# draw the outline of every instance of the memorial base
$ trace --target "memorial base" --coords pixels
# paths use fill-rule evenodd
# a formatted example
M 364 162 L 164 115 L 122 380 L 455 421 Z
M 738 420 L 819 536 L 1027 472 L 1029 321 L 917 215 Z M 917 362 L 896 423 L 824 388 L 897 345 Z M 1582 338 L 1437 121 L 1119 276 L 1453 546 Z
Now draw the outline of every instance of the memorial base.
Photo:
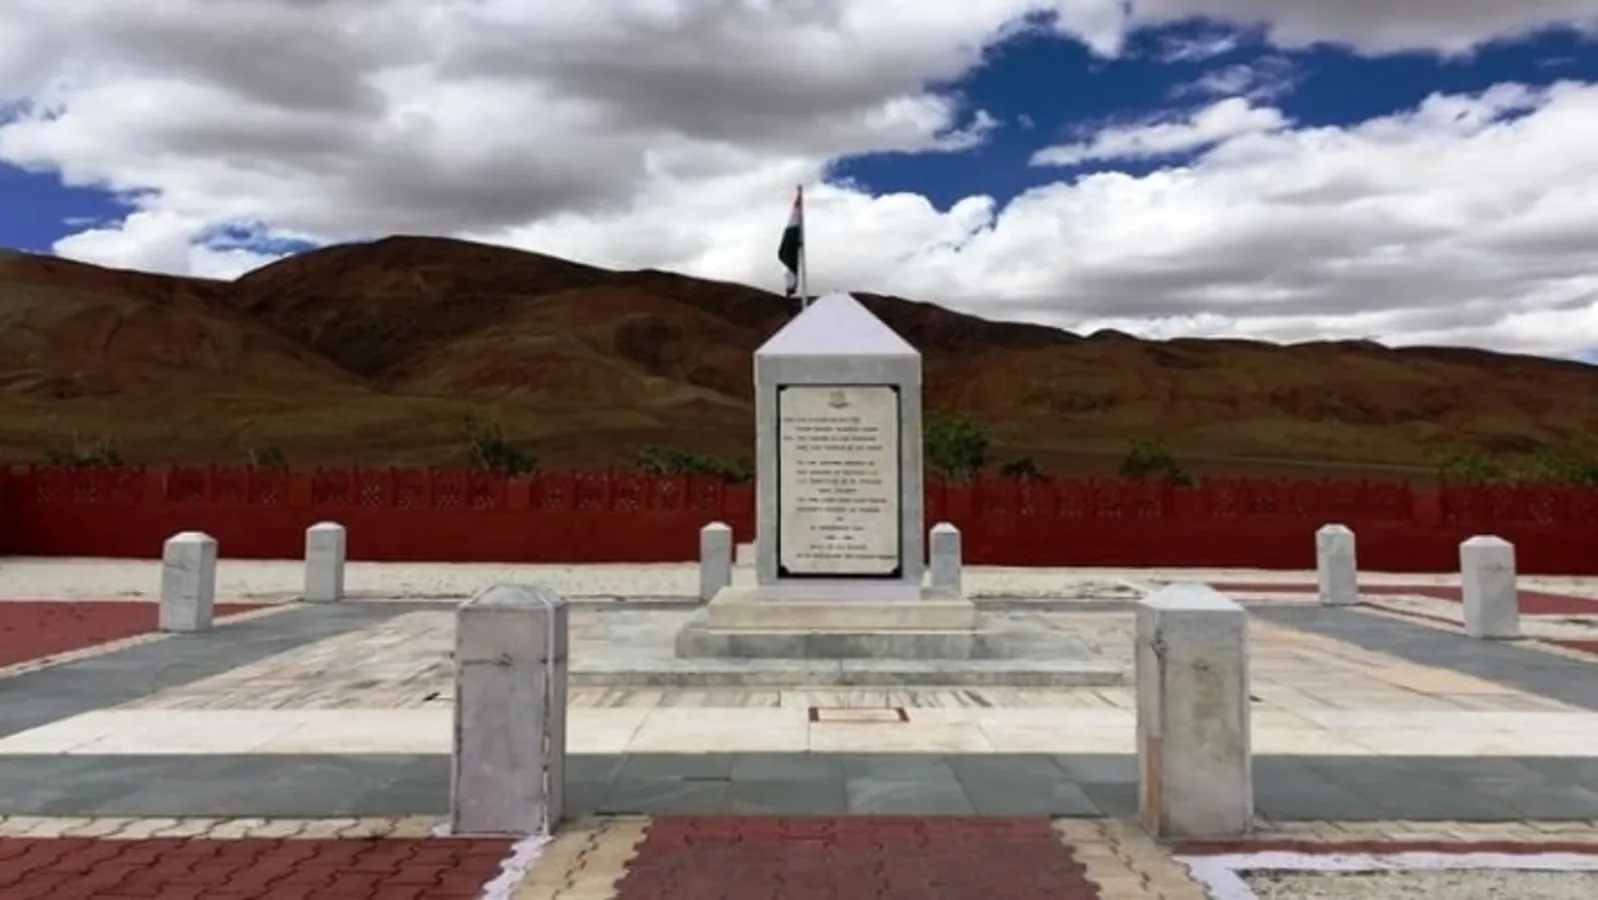
M 958 659 L 1006 657 L 1006 634 L 983 630 L 975 603 L 955 595 L 915 589 L 918 599 L 906 600 L 840 597 L 831 592 L 818 596 L 786 587 L 774 597 L 769 588 L 725 588 L 684 626 L 675 639 L 678 658 L 805 659 Z

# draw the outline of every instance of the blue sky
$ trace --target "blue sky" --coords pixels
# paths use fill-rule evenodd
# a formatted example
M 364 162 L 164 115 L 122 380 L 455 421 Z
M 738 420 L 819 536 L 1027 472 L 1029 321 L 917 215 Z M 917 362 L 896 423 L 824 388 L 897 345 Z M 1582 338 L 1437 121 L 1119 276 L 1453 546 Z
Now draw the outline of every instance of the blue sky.
M 316 6 L 266 0 L 244 7 L 178 0 L 156 10 L 112 0 L 56 0 L 25 19 L 0 14 L 0 245 L 126 267 L 226 278 L 310 245 L 396 233 L 450 234 L 617 268 L 658 268 L 779 289 L 775 245 L 795 182 L 807 184 L 811 288 L 886 292 L 997 318 L 1035 321 L 1084 332 L 1109 327 L 1153 337 L 1364 338 L 1577 355 L 1598 343 L 1598 44 L 1563 24 L 1540 26 L 1533 11 L 1424 0 L 1395 6 L 1379 21 L 1313 0 L 1280 0 L 1257 27 L 1239 28 L 1212 17 L 1268 8 L 1255 0 L 993 0 L 946 8 L 931 17 L 914 0 L 857 0 L 846 9 L 730 1 L 720 18 L 629 0 L 482 0 L 480 20 L 445 13 L 456 0 L 406 0 L 437 15 L 398 19 L 384 2 Z M 134 194 L 64 185 L 58 172 Z M 1018 12 L 1053 9 L 1017 29 Z
M 1039 145 L 1111 122 L 1134 122 L 1175 112 L 1203 98 L 1182 90 L 1212 72 L 1238 66 L 1261 69 L 1286 61 L 1291 87 L 1271 102 L 1296 122 L 1311 125 L 1345 125 L 1410 108 L 1432 93 L 1475 93 L 1505 82 L 1545 85 L 1561 80 L 1598 81 L 1598 47 L 1567 30 L 1553 30 L 1530 39 L 1486 45 L 1467 58 L 1453 59 L 1419 52 L 1369 58 L 1331 45 L 1297 52 L 1272 49 L 1257 30 L 1230 29 L 1207 23 L 1192 23 L 1134 34 L 1125 56 L 1111 60 L 1095 59 L 1084 45 L 1055 36 L 1032 33 L 995 50 L 988 65 L 953 86 L 974 107 L 986 109 L 1007 123 L 1030 119 L 1031 127 L 1001 129 L 977 154 L 955 156 L 888 154 L 844 160 L 833 169 L 838 177 L 852 179 L 876 193 L 911 191 L 925 194 L 942 208 L 970 194 L 991 194 L 1004 200 L 1060 173 L 1029 168 L 1026 162 Z M 1169 60 L 1171 47 L 1236 41 L 1236 49 L 1203 59 Z M 1137 174 L 1186 157 L 1179 156 L 1148 163 L 1122 163 L 1116 169 Z
M 1341 125 L 1412 107 L 1430 93 L 1477 92 L 1506 81 L 1542 86 L 1563 79 L 1598 81 L 1598 48 L 1567 30 L 1552 30 L 1528 40 L 1488 44 L 1466 58 L 1453 59 L 1417 52 L 1368 58 L 1332 45 L 1296 52 L 1270 48 L 1261 33 L 1202 21 L 1134 33 L 1120 59 L 1097 59 L 1085 45 L 1065 36 L 1027 33 L 992 50 L 984 67 L 946 86 L 972 108 L 986 109 L 1004 124 L 984 146 L 958 155 L 892 153 L 841 159 L 829 169 L 832 177 L 853 181 L 873 193 L 916 192 L 944 209 L 962 197 L 983 193 L 1004 201 L 1061 173 L 1029 167 L 1026 162 L 1038 146 L 1116 122 L 1133 122 L 1178 111 L 1203 99 L 1202 95 L 1182 90 L 1210 73 L 1231 67 L 1268 68 L 1278 61 L 1287 62 L 1291 87 L 1271 101 L 1298 123 Z M 55 171 L 27 171 L 0 162 L 0 195 L 6 198 L 5 214 L 0 217 L 0 247 L 48 253 L 54 242 L 93 223 L 116 222 L 130 207 L 108 192 L 93 187 L 67 186 Z M 1203 58 L 1172 59 L 1174 48 L 1236 43 L 1231 50 Z M 1118 170 L 1138 173 L 1185 158 L 1181 155 L 1156 161 L 1120 164 Z M 260 249 L 292 249 L 305 244 L 262 243 Z

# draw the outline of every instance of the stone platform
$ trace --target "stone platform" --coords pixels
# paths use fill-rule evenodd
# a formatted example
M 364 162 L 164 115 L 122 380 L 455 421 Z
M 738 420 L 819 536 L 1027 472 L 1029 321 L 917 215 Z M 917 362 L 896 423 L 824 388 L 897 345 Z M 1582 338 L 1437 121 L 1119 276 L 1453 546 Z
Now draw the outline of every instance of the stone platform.
M 1074 634 L 1028 627 L 1007 616 L 982 613 L 975 602 L 955 595 L 923 590 L 916 599 L 808 597 L 801 594 L 773 597 L 757 588 L 734 587 L 723 590 L 703 609 L 694 611 L 674 636 L 675 659 L 669 667 L 610 671 L 609 683 L 686 686 L 730 686 L 787 682 L 835 686 L 955 685 L 1008 684 L 1039 686 L 1100 686 L 1124 683 L 1125 667 L 1095 658 L 1094 648 Z

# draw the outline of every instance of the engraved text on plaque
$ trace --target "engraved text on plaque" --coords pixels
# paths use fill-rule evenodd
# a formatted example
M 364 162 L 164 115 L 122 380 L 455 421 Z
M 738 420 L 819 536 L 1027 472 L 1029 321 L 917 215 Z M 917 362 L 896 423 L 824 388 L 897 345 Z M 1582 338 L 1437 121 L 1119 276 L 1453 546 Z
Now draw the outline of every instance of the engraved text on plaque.
M 900 414 L 898 390 L 891 386 L 788 385 L 778 387 L 778 566 L 783 575 L 846 577 L 896 577 L 901 570 L 900 477 Z

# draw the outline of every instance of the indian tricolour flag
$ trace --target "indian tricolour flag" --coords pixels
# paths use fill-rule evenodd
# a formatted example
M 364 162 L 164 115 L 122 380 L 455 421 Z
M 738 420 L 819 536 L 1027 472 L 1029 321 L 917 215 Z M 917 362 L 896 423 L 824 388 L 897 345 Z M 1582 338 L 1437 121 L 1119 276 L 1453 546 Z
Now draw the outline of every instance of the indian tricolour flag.
M 794 296 L 800 291 L 804 249 L 803 197 L 802 187 L 798 187 L 796 192 L 789 220 L 782 234 L 778 250 L 778 259 L 787 270 L 785 293 L 789 298 Z

